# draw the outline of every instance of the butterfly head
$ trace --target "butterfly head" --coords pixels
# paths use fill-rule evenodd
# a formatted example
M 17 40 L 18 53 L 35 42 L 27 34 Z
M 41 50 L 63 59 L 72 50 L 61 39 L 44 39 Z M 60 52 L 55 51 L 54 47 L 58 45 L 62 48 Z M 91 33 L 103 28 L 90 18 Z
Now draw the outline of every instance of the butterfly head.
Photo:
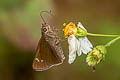
M 46 24 L 42 24 L 41 32 L 42 31 L 44 33 L 48 33 L 48 32 L 50 29 L 50 25 Z

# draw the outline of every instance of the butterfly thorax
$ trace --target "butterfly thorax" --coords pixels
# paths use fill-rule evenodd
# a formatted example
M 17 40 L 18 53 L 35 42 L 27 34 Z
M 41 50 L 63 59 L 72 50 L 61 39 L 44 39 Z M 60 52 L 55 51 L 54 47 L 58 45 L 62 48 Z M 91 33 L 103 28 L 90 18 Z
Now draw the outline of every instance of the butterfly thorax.
M 42 33 L 42 34 L 46 39 L 47 40 L 49 39 L 47 38 L 51 38 L 58 41 L 56 42 L 59 43 L 60 39 L 57 34 L 55 30 L 53 30 L 54 28 L 47 24 L 43 24 L 41 29 Z

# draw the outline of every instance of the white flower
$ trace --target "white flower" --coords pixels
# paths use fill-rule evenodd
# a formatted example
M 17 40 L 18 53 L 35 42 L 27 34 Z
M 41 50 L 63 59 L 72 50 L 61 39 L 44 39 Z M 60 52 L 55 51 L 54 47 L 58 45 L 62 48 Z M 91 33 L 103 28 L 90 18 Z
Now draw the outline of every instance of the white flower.
M 76 57 L 76 53 L 77 53 L 79 57 L 82 53 L 85 54 L 86 54 L 91 51 L 93 47 L 91 43 L 86 36 L 82 37 L 84 36 L 78 38 L 77 39 L 73 33 L 72 36 L 71 34 L 68 38 L 69 50 L 69 58 L 68 62 L 69 64 L 73 63 Z M 78 22 L 77 27 L 79 27 L 83 29 L 87 32 L 87 31 L 80 22 Z

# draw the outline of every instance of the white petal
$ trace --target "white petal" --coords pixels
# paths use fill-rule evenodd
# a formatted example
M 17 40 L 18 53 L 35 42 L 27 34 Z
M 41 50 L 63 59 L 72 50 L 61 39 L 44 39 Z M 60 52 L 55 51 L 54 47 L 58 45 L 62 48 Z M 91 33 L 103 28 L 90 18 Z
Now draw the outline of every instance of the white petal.
M 82 22 L 78 22 L 77 26 L 80 27 L 86 31 L 87 31 L 81 23 Z
M 86 41 L 89 45 L 92 49 L 93 47 L 93 46 L 91 42 L 89 41 L 87 37 L 84 37 Z
M 82 53 L 81 45 L 81 41 L 78 40 L 77 43 L 77 53 L 79 57 Z
M 73 55 L 69 55 L 69 59 L 68 62 L 69 64 L 73 63 L 76 58 L 76 54 L 71 54 Z
M 86 38 L 88 37 L 82 37 L 77 40 L 82 44 L 80 44 L 82 53 L 86 54 L 92 50 L 92 45 L 88 39 Z
M 75 36 L 73 35 L 72 35 L 68 37 L 69 50 L 69 58 L 68 62 L 69 64 L 73 63 L 76 57 L 77 45 L 77 40 Z

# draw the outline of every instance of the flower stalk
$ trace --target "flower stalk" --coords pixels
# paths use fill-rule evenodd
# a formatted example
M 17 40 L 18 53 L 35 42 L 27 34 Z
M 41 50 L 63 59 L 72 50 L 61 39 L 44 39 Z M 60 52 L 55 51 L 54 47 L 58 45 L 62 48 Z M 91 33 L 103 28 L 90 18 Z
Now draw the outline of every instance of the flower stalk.
M 105 46 L 105 47 L 109 47 L 110 45 L 114 43 L 119 39 L 120 39 L 120 37 L 118 37 L 108 42 Z
M 86 34 L 90 36 L 103 37 L 120 37 L 120 35 L 110 35 L 102 34 L 98 34 L 88 33 Z

